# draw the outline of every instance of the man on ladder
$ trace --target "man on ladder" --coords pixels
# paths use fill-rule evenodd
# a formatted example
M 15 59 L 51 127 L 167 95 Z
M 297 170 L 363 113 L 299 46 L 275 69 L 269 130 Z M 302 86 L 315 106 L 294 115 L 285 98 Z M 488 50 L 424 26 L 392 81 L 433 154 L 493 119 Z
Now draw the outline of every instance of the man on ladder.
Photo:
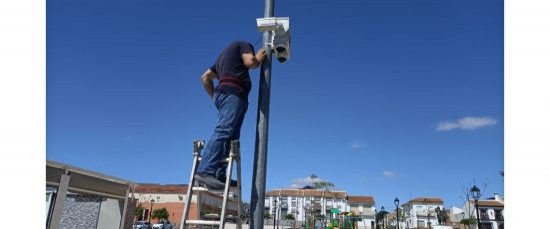
M 248 70 L 259 67 L 266 54 L 264 48 L 260 49 L 254 55 L 254 48 L 252 44 L 242 41 L 234 41 L 224 49 L 214 63 L 201 77 L 202 82 L 205 89 L 208 94 L 214 101 L 215 106 L 218 110 L 218 119 L 217 124 L 212 135 L 207 143 L 203 152 L 201 161 L 194 179 L 211 189 L 223 189 L 225 185 L 227 164 L 222 162 L 222 158 L 227 158 L 229 154 L 231 140 L 239 139 L 240 135 L 240 131 L 248 105 L 248 97 L 251 87 L 251 82 Z M 218 78 L 219 84 L 215 88 L 213 80 Z M 235 182 L 231 181 L 233 187 Z

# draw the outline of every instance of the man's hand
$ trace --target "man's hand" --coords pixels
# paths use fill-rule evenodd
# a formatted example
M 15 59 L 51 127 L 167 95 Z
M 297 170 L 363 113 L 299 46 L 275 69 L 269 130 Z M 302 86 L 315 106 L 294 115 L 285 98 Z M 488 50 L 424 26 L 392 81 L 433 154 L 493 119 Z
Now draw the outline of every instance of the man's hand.
M 259 62 L 261 63 L 265 57 L 266 55 L 265 49 L 264 48 L 260 48 L 257 52 L 255 56 L 255 57 L 258 61 Z
M 218 77 L 217 74 L 208 69 L 201 77 L 201 80 L 203 84 L 204 88 L 209 96 L 213 99 L 214 91 L 214 87 L 213 80 L 217 78 Z
M 266 56 L 265 50 L 262 47 L 261 50 L 260 48 L 254 56 L 252 53 L 246 53 L 242 55 L 244 65 L 248 68 L 250 69 L 254 69 L 258 67 Z

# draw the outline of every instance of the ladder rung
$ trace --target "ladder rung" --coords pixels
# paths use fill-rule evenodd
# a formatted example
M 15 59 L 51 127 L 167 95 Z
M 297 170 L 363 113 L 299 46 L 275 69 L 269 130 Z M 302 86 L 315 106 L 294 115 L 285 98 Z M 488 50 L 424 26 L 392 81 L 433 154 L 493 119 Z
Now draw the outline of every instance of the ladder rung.
M 227 158 L 222 159 L 223 161 L 228 162 L 230 161 L 230 158 L 229 157 Z M 202 157 L 200 157 L 199 156 L 198 161 L 202 161 Z
M 186 223 L 189 224 L 206 225 L 219 225 L 220 221 L 219 220 L 215 221 L 205 220 L 186 220 Z
M 194 191 L 210 191 L 205 187 L 201 187 L 193 186 L 192 189 Z
M 214 193 L 223 193 L 224 190 L 223 189 L 217 190 L 218 189 L 214 190 L 211 190 L 206 187 L 202 187 L 194 186 L 192 188 L 193 191 L 208 191 Z

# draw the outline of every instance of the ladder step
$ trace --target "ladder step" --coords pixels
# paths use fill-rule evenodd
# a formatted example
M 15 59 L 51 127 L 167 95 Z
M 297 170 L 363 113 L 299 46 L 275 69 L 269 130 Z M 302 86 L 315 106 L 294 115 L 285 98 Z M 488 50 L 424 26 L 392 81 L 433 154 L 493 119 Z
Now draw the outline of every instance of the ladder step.
M 192 188 L 193 191 L 206 191 L 217 194 L 223 194 L 224 190 L 223 189 L 217 190 L 218 189 L 214 190 L 211 190 L 206 187 L 194 186 Z
M 223 160 L 221 161 L 227 162 L 231 161 L 230 160 L 229 156 L 228 158 L 221 159 Z M 198 161 L 202 161 L 202 157 L 200 157 L 199 156 Z
M 188 224 L 205 225 L 219 225 L 220 221 L 218 220 L 219 221 L 202 220 L 186 220 L 187 225 Z

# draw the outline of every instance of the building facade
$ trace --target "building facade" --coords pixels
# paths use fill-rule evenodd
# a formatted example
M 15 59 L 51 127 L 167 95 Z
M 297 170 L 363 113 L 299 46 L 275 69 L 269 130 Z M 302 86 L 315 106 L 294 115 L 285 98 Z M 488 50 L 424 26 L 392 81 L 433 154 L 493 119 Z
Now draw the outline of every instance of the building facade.
M 444 209 L 443 202 L 442 198 L 434 197 L 419 197 L 410 200 L 402 206 L 404 212 L 405 220 L 404 224 L 405 228 L 428 228 L 438 224 L 436 210 L 439 206 L 439 209 Z
M 264 213 L 269 214 L 271 218 L 284 219 L 285 215 L 292 214 L 296 220 L 298 224 L 304 223 L 309 215 L 322 215 L 325 223 L 330 219 L 334 219 L 338 217 L 334 212 L 338 212 L 343 213 L 352 211 L 362 219 L 358 223 L 359 228 L 370 228 L 374 221 L 374 214 L 375 204 L 373 196 L 348 196 L 345 191 L 337 191 L 310 189 L 275 189 L 266 193 L 264 204 Z
M 499 197 L 498 193 L 495 193 L 493 197 L 483 200 L 478 200 L 479 217 L 480 229 L 504 229 L 504 200 Z M 477 220 L 477 216 L 475 208 L 475 200 L 471 199 L 466 202 L 463 208 L 466 218 L 473 218 Z
M 375 210 L 376 208 L 374 198 L 371 196 L 348 196 L 348 203 L 350 211 L 356 213 L 361 219 L 361 221 L 357 223 L 359 227 L 364 226 L 364 228 L 374 228 L 375 224 Z

